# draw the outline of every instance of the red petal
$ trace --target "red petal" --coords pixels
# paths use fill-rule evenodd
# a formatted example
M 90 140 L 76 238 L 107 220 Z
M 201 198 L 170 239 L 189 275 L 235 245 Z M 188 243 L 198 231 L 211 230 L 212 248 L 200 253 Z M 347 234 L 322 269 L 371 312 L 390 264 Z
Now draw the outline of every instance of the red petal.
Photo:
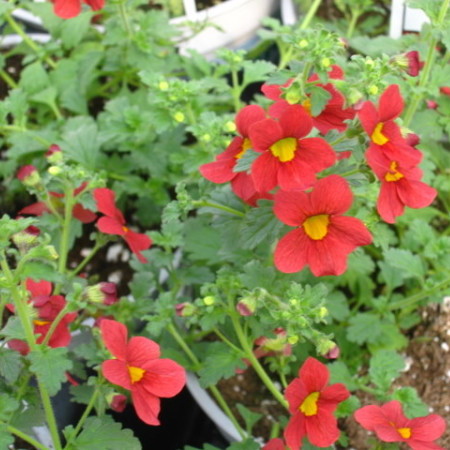
M 289 109 L 290 105 L 286 100 L 282 99 L 277 101 L 271 105 L 270 106 L 268 110 L 270 116 L 275 118 L 279 118 L 285 111 Z
M 103 216 L 96 223 L 98 229 L 105 234 L 120 235 L 122 236 L 126 234 L 124 227 L 121 222 L 114 218 Z
M 301 226 L 308 216 L 314 215 L 314 211 L 310 201 L 310 196 L 304 192 L 289 192 L 281 190 L 274 195 L 274 212 L 278 219 L 289 226 Z
M 268 150 L 273 144 L 285 137 L 290 137 L 285 135 L 283 130 L 278 122 L 272 119 L 265 119 L 255 123 L 250 127 L 249 132 L 249 136 L 255 150 L 263 152 Z
M 301 105 L 294 104 L 296 105 L 290 105 L 282 114 L 279 119 L 279 123 L 283 131 L 283 137 L 294 137 L 298 139 L 302 138 L 310 132 L 312 128 L 312 120 L 310 116 Z
M 337 420 L 333 415 L 325 413 L 321 414 L 320 413 L 306 418 L 305 421 L 306 431 L 309 441 L 314 445 L 318 447 L 328 447 L 338 440 L 340 432 L 337 426 Z
M 8 347 L 13 350 L 18 352 L 22 355 L 24 356 L 28 354 L 30 350 L 28 344 L 24 341 L 17 339 L 12 339 L 8 341 L 7 340 Z
M 399 197 L 397 193 L 397 182 L 384 182 L 381 186 L 380 193 L 377 202 L 377 210 L 379 214 L 384 221 L 388 223 L 395 223 L 396 217 L 401 216 L 404 211 L 404 206 Z
M 382 409 L 378 406 L 374 405 L 370 405 L 359 409 L 354 413 L 354 417 L 357 422 L 365 429 L 370 431 L 374 431 L 375 427 L 386 423 L 387 421 Z
M 440 416 L 436 414 L 430 414 L 430 415 L 413 419 L 409 421 L 408 427 L 412 428 L 412 433 L 414 440 L 425 441 L 433 441 L 440 438 L 445 431 L 446 427 L 446 423 L 444 419 Z
M 336 155 L 332 147 L 322 138 L 307 138 L 299 140 L 296 155 L 302 162 L 307 164 L 316 173 L 317 173 L 333 165 L 336 161 Z
M 109 217 L 113 218 L 121 224 L 124 225 L 125 221 L 122 214 L 120 210 L 116 208 L 115 203 L 115 194 L 112 190 L 105 188 L 98 188 L 94 190 L 93 195 L 96 202 L 98 210 L 102 213 Z
M 84 0 L 85 4 L 86 3 L 95 11 L 102 9 L 104 7 L 105 1 L 103 0 Z
M 279 187 L 285 191 L 302 190 L 310 188 L 316 183 L 316 171 L 307 163 L 302 160 L 303 153 L 297 150 L 293 160 L 286 162 L 278 162 L 277 179 Z
M 308 393 L 316 392 L 320 392 L 327 384 L 329 380 L 329 371 L 327 367 L 316 359 L 311 357 L 308 357 L 301 367 L 299 371 L 299 377 L 304 383 Z
M 116 359 L 110 359 L 112 360 L 107 360 L 102 363 L 102 371 L 103 375 L 109 382 L 113 384 L 118 385 L 126 389 L 131 390 L 132 386 L 130 377 L 126 362 Z
M 138 336 L 131 338 L 128 344 L 126 352 L 126 359 L 129 365 L 143 368 L 144 364 L 151 360 L 159 358 L 160 354 L 160 349 L 159 345 L 155 342 L 145 337 Z
M 409 439 L 407 442 L 409 446 L 410 446 L 412 450 L 449 450 L 432 442 L 425 442 L 412 439 Z
M 148 261 L 144 256 L 140 254 L 141 251 L 146 250 L 152 245 L 152 240 L 146 234 L 138 233 L 130 230 L 125 233 L 124 238 L 131 250 L 136 256 L 141 263 L 147 263 Z
M 48 296 L 51 294 L 52 290 L 52 283 L 48 281 L 35 281 L 30 278 L 29 277 L 26 281 L 26 289 L 31 293 L 32 297 L 43 296 Z
M 274 262 L 277 269 L 285 273 L 294 273 L 303 269 L 307 263 L 307 257 L 309 248 L 311 244 L 310 240 L 301 228 L 299 228 L 291 231 L 281 238 L 276 247 L 274 254 Z
M 257 105 L 250 105 L 241 109 L 238 113 L 236 117 L 236 123 L 237 129 L 240 135 L 244 137 L 249 137 L 249 127 L 256 122 L 257 122 L 266 118 L 266 112 L 261 106 Z
M 381 408 L 388 422 L 393 422 L 398 428 L 402 427 L 407 426 L 409 419 L 407 419 L 403 412 L 402 408 L 402 404 L 396 400 L 388 402 L 381 406 Z
M 407 180 L 403 183 L 397 183 L 397 193 L 399 198 L 402 203 L 409 207 L 414 208 L 421 208 L 429 206 L 433 201 L 437 195 L 437 191 L 435 189 L 420 181 L 410 180 L 412 181 Z
M 235 174 L 235 178 L 231 182 L 231 186 L 234 193 L 241 199 L 246 202 L 257 194 L 251 175 L 244 172 L 240 172 Z
M 49 213 L 50 209 L 48 208 L 44 202 L 37 202 L 25 207 L 18 212 L 19 215 L 23 214 L 30 215 L 40 216 L 44 213 Z
M 286 446 L 285 448 L 284 441 L 280 438 L 273 438 L 265 444 L 262 450 L 285 450 Z
M 76 204 L 73 209 L 72 213 L 74 218 L 75 218 L 81 222 L 87 224 L 85 223 L 90 223 L 96 220 L 97 219 L 97 215 L 93 212 L 90 210 L 85 208 L 80 204 Z
M 301 448 L 303 438 L 306 434 L 305 419 L 304 415 L 298 412 L 292 416 L 287 425 L 284 431 L 284 437 L 287 445 L 290 450 L 297 450 Z
M 307 390 L 303 381 L 299 378 L 295 378 L 287 387 L 285 393 L 285 397 L 289 404 L 289 411 L 293 414 L 298 413 L 299 408 L 305 399 L 309 394 L 308 390 Z
M 325 387 L 321 392 L 319 397 L 318 404 L 319 411 L 325 411 L 330 414 L 332 414 L 340 402 L 345 400 L 351 395 L 347 389 L 342 383 L 337 383 L 330 386 Z
M 377 125 L 380 121 L 377 110 L 371 101 L 366 101 L 359 112 L 359 118 L 363 127 L 367 134 L 371 137 Z
M 321 214 L 325 213 L 330 215 L 341 214 L 346 212 L 350 208 L 353 201 L 353 195 L 348 183 L 344 178 L 337 175 L 330 175 L 330 176 L 323 178 L 316 183 L 313 190 L 310 195 L 312 208 L 314 208 L 316 214 Z
M 114 320 L 104 319 L 100 322 L 100 327 L 103 341 L 106 347 L 111 353 L 111 354 L 117 358 L 124 361 L 127 359 L 127 342 L 128 332 L 126 326 L 123 324 Z
M 200 166 L 199 170 L 203 177 L 210 181 L 214 183 L 224 183 L 230 181 L 238 174 L 232 170 L 236 164 L 236 158 L 229 159 L 221 160 L 217 160 L 213 162 L 205 164 Z
M 379 102 L 379 110 L 380 122 L 385 122 L 389 120 L 392 120 L 400 115 L 403 110 L 404 106 L 403 99 L 400 93 L 399 86 L 394 84 L 389 86 L 384 92 L 381 96 Z
M 150 361 L 142 367 L 147 371 L 141 381 L 142 386 L 144 387 L 146 391 L 158 397 L 171 398 L 180 392 L 186 383 L 186 374 L 185 369 L 175 362 L 169 359 L 158 359 L 160 360 Z
M 345 216 L 335 216 L 331 218 L 331 222 L 329 228 L 330 235 L 338 239 L 343 243 L 346 243 L 352 250 L 356 247 L 371 244 L 373 239 L 372 236 L 361 220 L 353 217 Z
M 69 19 L 79 15 L 81 11 L 81 0 L 54 0 L 54 13 L 58 16 L 64 19 Z
M 139 418 L 144 422 L 150 425 L 159 425 L 160 423 L 158 417 L 160 410 L 160 399 L 150 394 L 144 389 L 142 385 L 138 383 L 133 386 L 132 393 L 132 401 L 136 412 Z
M 266 192 L 270 191 L 277 186 L 278 179 L 277 177 L 278 169 L 280 164 L 277 158 L 273 156 L 270 152 L 266 152 L 259 156 L 253 163 L 251 167 L 251 173 L 256 190 L 260 192 Z

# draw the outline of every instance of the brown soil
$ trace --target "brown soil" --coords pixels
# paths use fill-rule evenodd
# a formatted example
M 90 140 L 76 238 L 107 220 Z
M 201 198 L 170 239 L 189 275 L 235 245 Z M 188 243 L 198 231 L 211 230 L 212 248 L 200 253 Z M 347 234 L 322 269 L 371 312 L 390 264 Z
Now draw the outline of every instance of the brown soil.
M 421 399 L 430 407 L 430 412 L 441 415 L 449 425 L 450 423 L 450 296 L 440 305 L 430 305 L 422 311 L 422 322 L 414 331 L 408 347 L 405 352 L 407 364 L 407 369 L 395 383 L 394 387 L 410 386 L 416 389 Z M 245 373 L 237 375 L 229 379 L 220 381 L 218 386 L 237 417 L 240 417 L 235 405 L 241 403 L 251 410 L 264 415 L 253 430 L 254 436 L 263 437 L 266 441 L 274 424 L 279 422 L 279 417 L 286 415 L 286 411 L 274 400 L 252 369 L 248 369 Z M 350 417 L 340 421 L 340 428 L 348 434 L 350 441 L 348 448 L 359 450 L 368 450 L 373 447 L 368 443 L 369 434 Z M 371 395 L 364 392 L 355 393 L 361 401 L 362 405 L 373 404 L 377 403 Z M 450 427 L 437 443 L 446 449 L 450 449 Z M 399 446 L 404 450 L 409 446 Z

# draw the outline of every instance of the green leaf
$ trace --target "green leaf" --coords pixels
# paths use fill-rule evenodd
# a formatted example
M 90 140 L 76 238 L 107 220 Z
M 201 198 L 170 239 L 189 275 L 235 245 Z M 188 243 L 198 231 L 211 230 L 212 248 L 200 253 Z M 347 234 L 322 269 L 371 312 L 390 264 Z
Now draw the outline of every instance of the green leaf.
M 95 388 L 96 387 L 85 384 L 82 384 L 78 385 L 71 385 L 69 389 L 73 399 L 73 401 L 82 404 L 88 404 L 92 396 L 95 389 Z
M 5 326 L 1 331 L 1 335 L 8 339 L 16 339 L 25 340 L 25 333 L 22 326 L 21 322 L 19 318 L 15 316 L 11 316 Z
M 57 92 L 55 88 L 51 86 L 35 94 L 30 97 L 30 101 L 34 101 L 33 102 L 45 104 L 51 107 L 54 107 L 57 94 Z
M 336 417 L 341 418 L 350 416 L 357 409 L 361 406 L 361 402 L 360 401 L 356 396 L 352 395 L 343 402 L 340 403 L 336 411 Z
M 89 11 L 77 15 L 79 16 L 72 18 L 69 20 L 64 20 L 61 29 L 61 39 L 65 48 L 70 49 L 76 47 L 81 41 L 89 29 L 93 13 Z
M 2 394 L 0 397 L 0 420 L 7 422 L 8 422 L 12 414 L 18 409 L 20 405 L 18 401 L 14 398 L 7 395 L 6 393 L 2 392 Z
M 276 274 L 272 265 L 268 267 L 263 265 L 261 262 L 262 261 L 254 260 L 247 263 L 243 268 L 243 272 L 240 276 L 243 283 L 247 289 L 264 288 L 270 291 L 273 287 L 273 283 L 275 279 Z
M 6 382 L 11 384 L 15 382 L 19 376 L 23 365 L 21 359 L 21 355 L 17 352 L 4 347 L 0 349 L 0 375 L 5 378 Z
M 244 420 L 245 422 L 246 431 L 250 434 L 254 425 L 260 420 L 263 415 L 252 411 L 243 405 L 241 404 L 237 404 L 236 406 L 240 414 Z
M 199 381 L 202 387 L 207 387 L 216 384 L 221 378 L 228 378 L 234 375 L 236 368 L 245 368 L 245 364 L 242 360 L 242 356 L 226 345 L 219 342 L 208 345 L 206 356 L 203 361 L 203 366 L 199 371 L 200 380 Z
M 258 450 L 260 449 L 260 445 L 250 438 L 248 438 L 243 441 L 239 442 L 235 442 L 230 445 L 227 449 L 228 450 Z
M 210 263 L 214 263 L 220 261 L 219 251 L 222 245 L 217 231 L 209 225 L 207 221 L 202 217 L 198 218 L 186 220 L 184 229 L 185 237 L 185 250 L 189 253 L 191 258 L 195 261 L 207 261 Z
M 405 277 L 414 277 L 423 280 L 424 276 L 424 269 L 423 264 L 421 259 L 418 255 L 414 255 L 411 251 L 402 249 L 396 249 L 392 248 L 384 252 L 384 257 L 386 262 L 393 267 L 400 269 L 402 269 Z
M 316 116 L 320 114 L 325 107 L 327 103 L 331 97 L 331 94 L 326 90 L 318 86 L 312 86 L 308 89 L 310 93 L 311 108 L 311 112 L 312 116 Z
M 326 301 L 326 306 L 329 312 L 331 317 L 337 321 L 343 321 L 349 316 L 350 312 L 347 299 L 345 295 L 340 291 L 334 291 L 327 296 Z
M 400 372 L 405 366 L 404 358 L 397 353 L 391 350 L 380 350 L 371 358 L 369 366 L 369 373 L 371 381 L 381 390 L 388 391 L 391 386 L 393 381 L 398 377 Z
M 360 345 L 366 343 L 373 343 L 377 341 L 382 332 L 380 319 L 377 315 L 368 313 L 360 313 L 357 314 L 349 320 L 349 325 L 347 329 L 347 337 L 349 341 L 354 342 Z
M 246 215 L 243 221 L 241 230 L 240 241 L 242 248 L 247 249 L 253 249 L 262 242 L 269 243 L 273 242 L 278 236 L 280 231 L 283 227 L 283 225 L 276 217 L 273 212 L 273 203 L 268 200 L 260 200 L 258 203 L 259 206 L 250 210 Z
M 340 361 L 336 361 L 327 366 L 330 370 L 330 383 L 341 383 L 345 385 L 350 391 L 354 391 L 358 388 L 358 384 L 354 380 L 347 366 L 344 362 Z
M 243 79 L 242 86 L 246 86 L 251 83 L 259 81 L 264 81 L 269 73 L 273 72 L 275 69 L 275 65 L 267 61 L 261 60 L 255 61 L 245 61 L 243 64 L 244 74 Z
M 252 164 L 261 154 L 250 149 L 248 149 L 242 156 L 242 157 L 238 159 L 236 164 L 233 169 L 233 172 L 246 172 L 250 169 Z
M 53 348 L 41 345 L 40 344 L 36 350 L 29 353 L 28 358 L 31 363 L 30 370 L 38 376 L 40 380 L 47 389 L 50 396 L 55 395 L 60 389 L 62 383 L 66 381 L 66 371 L 70 371 L 72 367 L 72 361 L 67 357 L 68 352 L 66 348 Z
M 96 168 L 101 142 L 99 137 L 97 125 L 94 119 L 90 117 L 79 116 L 67 120 L 63 132 L 63 143 L 64 153 L 75 162 L 78 162 L 87 168 L 92 169 Z
M 7 429 L 6 424 L 1 424 L 0 427 L 0 448 L 6 449 L 13 448 L 9 446 L 14 443 L 15 439 L 13 435 L 8 432 Z
M 20 273 L 20 277 L 22 280 L 30 278 L 49 281 L 53 282 L 57 282 L 61 281 L 61 274 L 55 271 L 55 266 L 43 261 L 29 261 L 24 266 Z
M 73 450 L 139 450 L 142 448 L 138 439 L 134 437 L 132 431 L 127 429 L 122 429 L 120 424 L 113 421 L 112 417 L 106 416 L 100 417 L 89 417 L 85 423 L 82 431 L 69 448 Z
M 429 412 L 428 406 L 421 400 L 415 388 L 411 387 L 401 387 L 394 392 L 392 396 L 393 400 L 398 400 L 402 403 L 405 414 L 408 418 L 414 418 L 419 417 L 426 416 Z
M 44 90 L 49 87 L 50 82 L 49 77 L 41 62 L 37 61 L 25 67 L 22 71 L 19 84 L 27 93 L 31 95 L 36 94 Z

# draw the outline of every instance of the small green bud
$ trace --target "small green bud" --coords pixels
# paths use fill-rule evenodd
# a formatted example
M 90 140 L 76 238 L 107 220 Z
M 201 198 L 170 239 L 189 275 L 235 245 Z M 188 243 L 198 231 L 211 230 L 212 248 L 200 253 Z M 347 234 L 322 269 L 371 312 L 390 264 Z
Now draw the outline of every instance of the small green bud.
M 200 141 L 206 142 L 206 143 L 211 141 L 211 137 L 210 135 L 206 133 L 207 134 L 202 135 L 200 139 L 202 140 Z
M 325 318 L 328 314 L 328 309 L 325 307 L 321 307 L 318 312 L 318 317 L 321 319 Z
M 372 68 L 375 66 L 375 63 L 373 59 L 369 57 L 367 57 L 364 62 L 364 63 L 367 67 Z
M 224 127 L 225 131 L 229 132 L 233 132 L 236 131 L 236 126 L 234 122 L 233 121 L 229 121 L 225 123 Z
M 305 39 L 303 39 L 299 41 L 298 44 L 300 48 L 306 48 L 309 44 L 309 42 Z
M 50 175 L 56 176 L 62 173 L 62 169 L 58 166 L 50 166 L 47 170 Z
M 297 299 L 291 299 L 290 298 L 289 303 L 293 306 L 297 305 L 298 301 Z
M 55 260 L 59 258 L 59 256 L 54 246 L 52 245 L 49 245 L 45 246 L 46 251 L 47 250 L 49 257 Z
M 242 62 L 243 60 L 242 56 L 238 55 L 234 55 L 232 59 L 233 62 L 237 64 Z
M 300 93 L 297 89 L 293 89 L 287 91 L 285 99 L 290 105 L 299 103 L 302 97 Z
M 330 58 L 326 57 L 324 58 L 322 58 L 321 62 L 321 66 L 325 68 L 326 68 L 330 67 L 332 62 L 331 62 Z
M 178 111 L 180 112 L 176 112 L 173 117 L 174 117 L 175 121 L 180 122 L 178 123 L 184 122 L 185 118 L 185 116 L 182 112 Z
M 325 355 L 329 352 L 336 347 L 336 344 L 332 341 L 328 339 L 320 339 L 317 345 L 317 351 L 321 356 Z
M 215 297 L 213 296 L 207 296 L 203 298 L 203 303 L 207 306 L 212 306 L 215 302 Z
M 161 81 L 160 83 L 159 81 L 158 87 L 161 91 L 165 91 L 169 89 L 169 83 L 166 81 Z
M 375 85 L 370 85 L 368 89 L 368 93 L 372 95 L 377 95 L 379 91 L 379 88 Z
M 298 336 L 290 336 L 288 339 L 288 343 L 292 345 L 295 345 L 299 340 Z

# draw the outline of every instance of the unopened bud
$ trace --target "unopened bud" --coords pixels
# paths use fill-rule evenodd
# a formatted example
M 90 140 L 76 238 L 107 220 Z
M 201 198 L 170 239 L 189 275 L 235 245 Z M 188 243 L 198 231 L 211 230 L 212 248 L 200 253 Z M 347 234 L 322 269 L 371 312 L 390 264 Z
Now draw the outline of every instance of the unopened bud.
M 86 290 L 86 294 L 89 300 L 93 303 L 101 303 L 105 305 L 111 305 L 117 302 L 119 299 L 117 295 L 117 287 L 115 283 L 109 282 L 102 282 L 92 286 L 88 287 Z
M 211 137 L 210 135 L 206 133 L 207 134 L 202 135 L 201 137 L 201 141 L 206 142 L 206 143 L 211 141 Z
M 21 167 L 17 173 L 17 178 L 25 185 L 31 187 L 35 187 L 41 183 L 41 179 L 38 171 L 35 166 L 31 165 L 28 165 Z
M 375 63 L 373 59 L 369 57 L 367 57 L 364 62 L 364 63 L 367 67 L 372 68 L 375 66 Z
M 161 81 L 160 83 L 159 81 L 158 87 L 161 91 L 165 91 L 169 89 L 169 83 L 166 81 Z
M 300 48 L 306 48 L 309 44 L 309 42 L 305 39 L 303 39 L 299 41 L 298 44 Z
M 330 58 L 326 57 L 324 58 L 322 58 L 321 62 L 321 66 L 325 68 L 326 68 L 330 67 L 332 62 L 331 62 Z
M 203 298 L 203 302 L 206 306 L 210 306 L 214 304 L 215 302 L 215 297 L 213 296 L 207 296 Z
M 298 302 L 298 300 L 296 299 L 290 299 L 289 302 L 292 306 L 295 306 Z
M 298 89 L 293 89 L 289 89 L 288 90 L 285 97 L 286 101 L 290 104 L 295 104 L 299 103 L 302 97 L 302 96 Z
M 328 309 L 325 307 L 321 307 L 318 312 L 318 317 L 321 319 L 325 318 L 328 314 Z
M 233 121 L 229 121 L 225 123 L 224 127 L 225 131 L 229 132 L 233 132 L 236 131 L 236 126 L 234 122 Z
M 127 397 L 125 395 L 121 394 L 113 393 L 108 394 L 106 397 L 107 402 L 112 410 L 119 413 L 123 412 L 126 406 L 127 401 Z
M 368 93 L 372 95 L 377 95 L 379 92 L 379 88 L 375 85 L 370 85 L 368 89 Z
M 55 260 L 59 258 L 59 256 L 54 246 L 52 245 L 46 245 L 45 248 L 50 258 L 54 259 Z
M 324 358 L 329 359 L 336 359 L 339 357 L 340 353 L 340 349 L 336 344 L 334 347 L 325 354 L 323 356 Z
M 292 345 L 295 345 L 299 340 L 298 336 L 290 336 L 288 339 L 288 343 Z
M 322 356 L 328 354 L 336 345 L 333 341 L 323 338 L 325 339 L 320 339 L 317 345 L 317 352 Z
M 256 298 L 252 295 L 250 295 L 243 298 L 237 303 L 236 308 L 240 315 L 243 316 L 249 316 L 253 315 L 256 309 L 257 305 Z
M 196 307 L 192 303 L 186 302 L 182 302 L 184 303 L 180 303 L 175 306 L 176 314 L 178 316 L 183 317 L 187 317 L 191 316 L 195 313 Z
M 45 154 L 46 160 L 52 164 L 57 164 L 61 162 L 63 158 L 63 155 L 61 149 L 58 145 L 54 144 L 52 144 L 49 148 L 47 152 Z
M 40 233 L 40 229 L 32 225 L 23 230 L 17 233 L 12 236 L 13 243 L 19 248 L 20 251 L 24 253 L 34 246 Z
M 185 115 L 181 112 L 176 112 L 173 117 L 174 117 L 175 121 L 180 122 L 180 123 L 184 121 L 185 119 Z
M 58 166 L 52 165 L 54 166 L 50 166 L 47 170 L 50 175 L 56 176 L 62 173 L 62 169 Z

